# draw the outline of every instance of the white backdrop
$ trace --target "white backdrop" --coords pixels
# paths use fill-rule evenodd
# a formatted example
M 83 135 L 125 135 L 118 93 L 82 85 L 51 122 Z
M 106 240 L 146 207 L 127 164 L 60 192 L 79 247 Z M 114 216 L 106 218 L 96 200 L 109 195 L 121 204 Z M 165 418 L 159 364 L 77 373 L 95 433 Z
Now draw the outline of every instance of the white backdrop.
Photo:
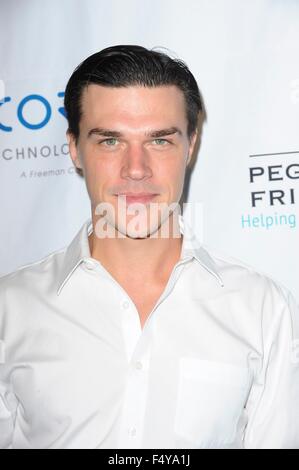
M 66 123 L 62 108 L 62 95 L 67 79 L 77 64 L 90 54 L 110 45 L 121 44 L 139 44 L 148 47 L 162 46 L 186 61 L 200 84 L 209 118 L 204 128 L 201 148 L 191 180 L 189 202 L 202 202 L 203 218 L 195 228 L 204 243 L 221 252 L 238 258 L 265 272 L 288 287 L 299 299 L 299 210 L 299 0 L 143 0 L 42 0 L 0 0 L 0 92 L 2 100 L 0 107 L 0 200 L 1 214 L 0 237 L 0 274 L 4 274 L 66 245 L 89 215 L 89 205 L 84 183 L 73 171 L 65 140 Z

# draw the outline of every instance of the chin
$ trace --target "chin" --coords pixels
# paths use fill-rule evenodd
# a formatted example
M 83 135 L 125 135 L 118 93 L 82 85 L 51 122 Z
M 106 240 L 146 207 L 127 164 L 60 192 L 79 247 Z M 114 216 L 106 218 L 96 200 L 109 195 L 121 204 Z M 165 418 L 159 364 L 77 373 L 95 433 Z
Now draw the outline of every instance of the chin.
M 157 233 L 159 229 L 159 225 L 151 226 L 149 228 L 147 224 L 145 224 L 140 227 L 131 227 L 129 222 L 126 227 L 122 226 L 117 226 L 116 228 L 119 233 L 121 233 L 121 238 L 125 237 L 133 239 L 144 239 L 153 237 L 154 238 L 158 238 L 157 236 L 153 235 Z

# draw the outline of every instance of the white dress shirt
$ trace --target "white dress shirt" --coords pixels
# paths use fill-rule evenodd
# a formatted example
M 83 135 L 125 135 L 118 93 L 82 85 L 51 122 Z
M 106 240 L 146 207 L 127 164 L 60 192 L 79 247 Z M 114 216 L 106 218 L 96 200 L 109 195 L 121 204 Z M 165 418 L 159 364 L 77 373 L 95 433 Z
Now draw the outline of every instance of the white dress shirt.
M 210 254 L 194 237 L 191 229 L 180 215 L 180 224 L 183 241 L 180 261 L 174 267 L 166 287 L 142 329 L 136 307 L 126 292 L 97 260 L 91 258 L 88 237 L 92 230 L 91 221 L 87 221 L 69 246 L 0 279 L 0 448 L 27 449 L 78 448 L 82 449 L 173 448 L 299 448 L 299 345 L 298 308 L 293 298 L 286 289 L 242 263 Z

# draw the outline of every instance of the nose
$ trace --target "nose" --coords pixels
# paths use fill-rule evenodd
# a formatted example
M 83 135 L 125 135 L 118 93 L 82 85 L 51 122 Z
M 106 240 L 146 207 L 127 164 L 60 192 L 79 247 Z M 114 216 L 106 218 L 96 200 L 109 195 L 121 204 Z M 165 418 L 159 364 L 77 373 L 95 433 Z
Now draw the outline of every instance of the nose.
M 128 178 L 136 180 L 141 180 L 149 177 L 152 175 L 152 171 L 150 167 L 150 158 L 145 149 L 140 144 L 136 143 L 137 144 L 131 144 L 124 155 L 122 168 L 121 173 L 122 178 Z

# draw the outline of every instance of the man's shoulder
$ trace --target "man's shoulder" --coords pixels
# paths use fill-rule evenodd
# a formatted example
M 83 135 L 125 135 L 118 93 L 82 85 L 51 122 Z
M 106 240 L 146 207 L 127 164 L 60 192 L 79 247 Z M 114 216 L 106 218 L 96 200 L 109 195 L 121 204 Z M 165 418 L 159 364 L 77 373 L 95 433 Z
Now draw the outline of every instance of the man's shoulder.
M 61 266 L 66 249 L 67 248 L 63 248 L 53 252 L 36 261 L 23 265 L 11 272 L 4 275 L 0 276 L 0 295 L 8 289 L 28 289 L 32 291 L 32 289 L 37 288 L 41 289 L 45 283 L 51 282 L 56 276 Z
M 227 254 L 222 253 L 208 246 L 202 245 L 203 249 L 205 249 L 213 261 L 217 272 L 222 280 L 225 288 L 230 290 L 233 289 L 239 289 L 253 295 L 261 295 L 270 294 L 276 298 L 280 298 L 283 302 L 288 300 L 292 295 L 289 289 L 279 280 L 270 274 L 260 269 L 255 267 L 240 259 Z

